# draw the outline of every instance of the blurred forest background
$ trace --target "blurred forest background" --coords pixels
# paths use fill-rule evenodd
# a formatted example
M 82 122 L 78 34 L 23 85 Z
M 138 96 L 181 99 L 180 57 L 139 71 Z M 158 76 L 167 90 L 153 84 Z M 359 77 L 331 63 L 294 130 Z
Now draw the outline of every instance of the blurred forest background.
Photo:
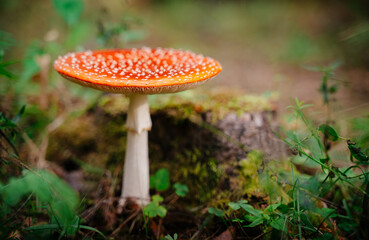
M 369 138 L 369 2 L 365 0 L 201 0 L 0 0 L 0 217 L 0 238 L 5 239 L 161 239 L 208 239 L 221 236 L 225 239 L 363 239 L 368 238 L 369 190 L 367 169 Z M 278 115 L 270 124 L 278 129 L 287 148 L 281 159 L 264 157 L 268 149 L 249 149 L 232 163 L 212 158 L 212 149 L 207 146 L 193 146 L 186 141 L 186 149 L 181 149 L 177 143 L 185 140 L 167 139 L 175 133 L 151 132 L 150 157 L 153 179 L 169 187 L 152 186 L 152 192 L 163 198 L 156 198 L 142 216 L 136 212 L 116 213 L 116 202 L 119 192 L 125 137 L 124 123 L 127 101 L 122 97 L 115 97 L 65 81 L 53 69 L 53 61 L 59 56 L 70 52 L 94 49 L 143 47 L 141 46 L 186 49 L 217 59 L 223 67 L 222 73 L 194 93 L 181 93 L 162 101 L 156 96 L 149 96 L 155 119 L 165 128 L 159 119 L 169 119 L 173 111 L 177 114 L 171 125 L 179 128 L 191 125 L 191 134 L 204 125 L 191 122 L 193 117 L 209 111 L 219 120 L 230 112 L 271 112 Z M 218 129 L 203 136 L 225 134 Z M 228 186 L 233 181 L 242 185 L 234 189 Z M 162 147 L 164 139 L 172 142 L 168 148 Z M 213 96 L 213 90 L 227 93 Z M 229 175 L 231 180 L 224 181 L 224 175 Z
M 69 10 L 55 10 L 52 1 L 44 0 L 27 1 L 17 0 L 3 0 L 1 6 L 1 20 L 2 30 L 10 33 L 12 49 L 5 56 L 10 59 L 19 59 L 26 55 L 28 48 L 50 48 L 56 55 L 71 51 L 111 47 L 115 48 L 148 46 L 153 47 L 167 47 L 189 49 L 218 59 L 224 65 L 224 72 L 211 84 L 244 89 L 247 92 L 259 94 L 277 92 L 285 105 L 296 96 L 304 100 L 315 101 L 318 97 L 319 74 L 306 71 L 301 65 L 325 65 L 337 61 L 342 61 L 344 69 L 340 69 L 340 76 L 350 85 L 341 92 L 346 107 L 353 103 L 358 104 L 364 101 L 368 91 L 367 76 L 368 58 L 368 4 L 365 0 L 343 1 L 265 1 L 127 1 L 88 1 L 70 13 L 62 13 Z M 68 19 L 66 23 L 61 16 Z

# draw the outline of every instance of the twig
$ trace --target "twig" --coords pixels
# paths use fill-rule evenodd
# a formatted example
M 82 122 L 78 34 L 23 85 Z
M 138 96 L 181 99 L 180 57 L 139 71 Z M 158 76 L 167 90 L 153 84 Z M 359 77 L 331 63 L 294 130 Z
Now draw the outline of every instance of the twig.
M 32 162 L 36 161 L 36 165 L 39 166 L 42 164 L 39 163 L 42 154 L 40 150 L 37 146 L 28 135 L 28 134 L 24 132 L 23 131 L 22 136 L 30 150 L 33 156 L 31 159 L 35 159 L 30 161 Z M 46 163 L 42 165 L 46 167 Z
M 29 137 L 27 133 L 23 131 L 22 136 L 26 143 L 30 149 L 34 156 L 33 158 L 35 159 L 37 168 L 47 168 L 49 165 L 46 159 L 46 154 L 49 142 L 49 134 L 54 131 L 59 127 L 60 127 L 65 120 L 66 118 L 66 114 L 62 114 L 59 116 L 47 126 L 45 130 L 46 130 L 45 134 L 39 147 L 35 144 L 33 140 Z
M 174 193 L 169 196 L 168 197 L 169 201 L 170 200 L 168 204 L 169 205 L 173 205 L 179 198 L 177 194 L 175 193 Z
M 129 232 L 130 234 L 132 232 L 135 224 L 138 218 L 135 218 L 135 221 L 134 219 L 130 227 Z M 141 210 L 139 209 L 137 209 L 137 212 L 141 212 Z
M 14 163 L 21 167 L 22 167 L 30 171 L 40 177 L 43 177 L 35 171 L 30 167 L 17 158 L 12 158 L 4 156 L 1 158 L 5 158 L 4 159 Z
M 202 231 L 205 226 L 208 225 L 209 221 L 212 219 L 212 215 L 208 215 L 205 219 L 204 221 L 199 228 L 195 233 L 190 239 L 191 240 L 197 239 L 196 238 Z
M 266 234 L 270 233 L 271 231 L 272 230 L 265 232 L 261 234 L 254 238 L 252 239 L 254 240 L 258 239 L 265 235 Z
M 90 208 L 84 211 L 80 216 L 82 218 L 87 221 L 101 206 L 104 202 L 104 199 L 99 199 L 101 200 L 96 201 L 96 203 Z
M 10 140 L 3 132 L 3 131 L 0 130 L 0 135 L 5 139 L 8 144 L 12 149 L 17 156 L 19 156 L 19 154 L 16 148 Z
M 217 229 L 212 235 L 205 239 L 205 240 L 209 240 L 214 238 L 214 236 L 218 233 L 220 229 Z

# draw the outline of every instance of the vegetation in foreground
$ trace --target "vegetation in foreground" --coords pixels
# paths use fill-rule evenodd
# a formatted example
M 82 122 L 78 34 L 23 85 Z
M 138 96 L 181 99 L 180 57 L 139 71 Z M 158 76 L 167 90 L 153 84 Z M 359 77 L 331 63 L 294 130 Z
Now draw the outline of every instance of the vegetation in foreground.
M 0 220 L 0 239 L 205 239 L 221 236 L 227 239 L 344 239 L 366 239 L 369 234 L 366 228 L 369 214 L 368 155 L 368 117 L 356 118 L 342 125 L 335 121 L 334 98 L 340 84 L 334 73 L 339 64 L 333 64 L 327 67 L 306 67 L 310 70 L 320 72 L 322 76 L 320 90 L 325 108 L 317 118 L 310 106 L 297 99 L 290 108 L 292 114 L 281 131 L 276 132 L 289 150 L 289 156 L 281 159 L 270 159 L 263 149 L 253 150 L 245 148 L 244 156 L 236 161 L 224 163 L 224 159 L 216 159 L 211 154 L 214 146 L 196 146 L 177 136 L 166 149 L 159 139 L 151 139 L 152 172 L 151 176 L 152 202 L 141 210 L 132 205 L 120 213 L 116 208 L 118 198 L 124 149 L 117 149 L 114 141 L 119 141 L 119 147 L 124 145 L 124 102 L 111 95 L 99 95 L 92 91 L 86 92 L 59 82 L 50 68 L 51 60 L 63 51 L 73 49 L 85 40 L 86 24 L 79 21 L 83 8 L 83 1 L 70 1 L 68 7 L 58 0 L 52 1 L 56 11 L 67 24 L 68 33 L 62 43 L 55 43 L 53 32 L 48 33 L 44 41 L 35 41 L 27 50 L 27 54 L 21 62 L 23 71 L 19 70 L 19 61 L 6 61 L 6 55 L 16 42 L 9 33 L 1 32 L 0 51 L 0 76 L 9 84 L 1 83 L 0 146 Z M 211 139 L 225 136 L 207 122 L 202 121 L 201 116 L 211 111 L 214 123 L 232 111 L 241 114 L 245 111 L 273 111 L 270 100 L 261 97 L 226 95 L 217 95 L 208 102 L 209 95 L 198 96 L 204 104 L 194 103 L 193 97 L 183 94 L 160 100 L 153 98 L 154 107 L 159 117 L 166 116 L 172 125 L 181 128 L 190 126 Z M 96 39 L 102 48 L 121 42 L 143 37 L 142 32 L 133 30 L 128 27 L 139 23 L 134 19 L 122 19 L 123 23 L 104 23 Z M 106 125 L 96 123 L 106 123 L 106 114 L 111 118 L 111 123 Z M 182 149 L 178 148 L 179 143 L 186 143 Z M 222 178 L 226 175 L 230 177 L 226 181 Z M 59 147 L 66 142 L 68 147 Z M 232 167 L 232 174 L 226 171 Z

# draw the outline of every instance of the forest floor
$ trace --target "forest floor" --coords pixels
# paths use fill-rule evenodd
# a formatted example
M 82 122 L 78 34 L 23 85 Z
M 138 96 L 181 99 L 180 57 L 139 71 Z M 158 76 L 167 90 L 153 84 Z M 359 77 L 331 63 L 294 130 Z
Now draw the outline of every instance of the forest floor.
M 47 239 L 68 235 L 80 239 L 102 239 L 96 229 L 112 239 L 175 239 L 175 234 L 181 239 L 257 239 L 262 238 L 355 239 L 368 214 L 364 204 L 368 200 L 364 190 L 366 179 L 360 175 L 366 168 L 368 158 L 355 144 L 340 136 L 353 136 L 352 119 L 368 113 L 369 73 L 367 66 L 351 63 L 350 58 L 355 52 L 344 20 L 352 18 L 341 5 L 337 4 L 328 9 L 315 2 L 232 1 L 169 1 L 160 5 L 145 1 L 127 6 L 120 1 L 99 1 L 98 5 L 86 5 L 86 16 L 97 7 L 109 17 L 120 19 L 122 13 L 139 18 L 145 39 L 141 41 L 127 41 L 123 47 L 167 47 L 188 49 L 214 58 L 223 65 L 222 73 L 198 90 L 169 95 L 149 97 L 154 126 L 149 136 L 150 148 L 151 176 L 160 186 L 151 186 L 151 194 L 155 197 L 148 215 L 135 205 L 129 206 L 122 212 L 118 211 L 117 204 L 120 195 L 126 131 L 123 126 L 128 102 L 124 96 L 98 93 L 67 84 L 52 70 L 47 93 L 40 93 L 30 87 L 37 85 L 40 75 L 37 71 L 18 93 L 4 94 L 0 107 L 8 114 L 11 109 L 13 99 L 20 99 L 28 104 L 21 125 L 18 156 L 7 140 L 1 139 L 0 144 L 8 148 L 2 153 L 9 159 L 20 159 L 30 165 L 51 171 L 64 180 L 77 192 L 71 214 L 67 211 L 53 213 L 49 211 L 58 198 L 49 198 L 37 186 L 34 190 L 34 198 L 21 195 L 24 182 L 15 180 L 29 175 L 17 161 L 2 161 L 0 170 L 3 183 L 1 195 L 11 206 L 0 210 L 1 217 L 9 217 L 0 228 L 7 231 L 6 237 L 31 236 Z M 15 14 L 0 16 L 8 24 L 5 30 L 26 29 L 14 33 L 15 39 L 25 39 L 11 56 L 16 56 L 36 38 L 52 30 L 45 19 L 51 18 L 51 1 L 36 0 L 42 4 L 23 9 L 24 18 L 21 22 Z M 330 108 L 323 104 L 322 85 L 325 71 L 310 71 L 312 66 L 327 66 L 338 61 L 342 63 L 329 78 L 330 87 L 338 84 L 338 93 L 330 93 Z M 72 39 L 82 38 L 84 32 L 66 28 L 57 33 L 62 35 L 69 31 Z M 55 54 L 52 43 L 42 40 L 46 47 L 40 55 Z M 69 218 L 75 217 L 70 225 L 60 225 L 55 219 Z M 333 128 L 319 128 L 325 123 L 338 126 L 340 137 Z M 44 98 L 49 102 L 49 109 L 36 105 Z M 87 39 L 82 47 L 96 46 L 95 40 Z M 364 133 L 367 123 L 358 119 L 357 124 Z M 13 137 L 14 126 L 10 124 L 4 131 Z M 307 109 L 297 98 L 315 106 Z M 88 32 L 96 25 L 91 19 L 92 24 L 83 31 Z M 91 228 L 79 228 L 80 221 Z M 45 15 L 34 18 L 41 9 Z M 65 47 L 76 49 L 80 43 Z M 349 166 L 355 166 L 355 170 L 347 171 Z M 18 194 L 9 196 L 10 189 Z M 301 114 L 302 107 L 309 115 Z M 350 163 L 350 157 L 358 160 Z M 48 203 L 42 206 L 40 199 Z M 283 144 L 281 138 L 290 144 Z M 50 70 L 51 64 L 44 68 Z

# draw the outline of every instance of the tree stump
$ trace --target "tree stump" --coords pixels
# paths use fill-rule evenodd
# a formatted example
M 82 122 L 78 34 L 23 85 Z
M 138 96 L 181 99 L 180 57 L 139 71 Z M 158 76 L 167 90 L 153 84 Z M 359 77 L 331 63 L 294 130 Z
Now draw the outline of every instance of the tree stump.
M 185 99 L 175 96 L 170 96 L 164 102 L 152 101 L 152 129 L 149 133 L 149 146 L 150 172 L 153 173 L 160 168 L 164 167 L 170 170 L 170 178 L 172 182 L 179 182 L 187 184 L 195 196 L 191 201 L 205 202 L 218 190 L 219 186 L 223 189 L 230 188 L 228 177 L 237 175 L 235 170 L 240 160 L 246 159 L 249 152 L 256 150 L 263 152 L 265 159 L 276 159 L 286 156 L 286 148 L 283 143 L 274 133 L 278 128 L 275 109 L 259 106 L 269 106 L 258 98 L 239 100 L 237 95 L 216 95 L 199 103 L 191 97 Z M 112 175 L 119 179 L 122 172 L 125 148 L 125 140 L 126 134 L 124 126 L 126 115 L 127 102 L 125 97 L 107 94 L 92 108 L 78 118 L 71 118 L 51 136 L 47 159 L 66 167 L 66 171 L 77 171 L 82 162 L 94 167 L 110 170 Z M 86 192 L 86 185 L 94 195 L 96 186 L 84 184 L 80 190 Z M 255 107 L 250 107 L 248 101 L 255 101 Z M 117 193 L 121 189 L 116 189 Z

